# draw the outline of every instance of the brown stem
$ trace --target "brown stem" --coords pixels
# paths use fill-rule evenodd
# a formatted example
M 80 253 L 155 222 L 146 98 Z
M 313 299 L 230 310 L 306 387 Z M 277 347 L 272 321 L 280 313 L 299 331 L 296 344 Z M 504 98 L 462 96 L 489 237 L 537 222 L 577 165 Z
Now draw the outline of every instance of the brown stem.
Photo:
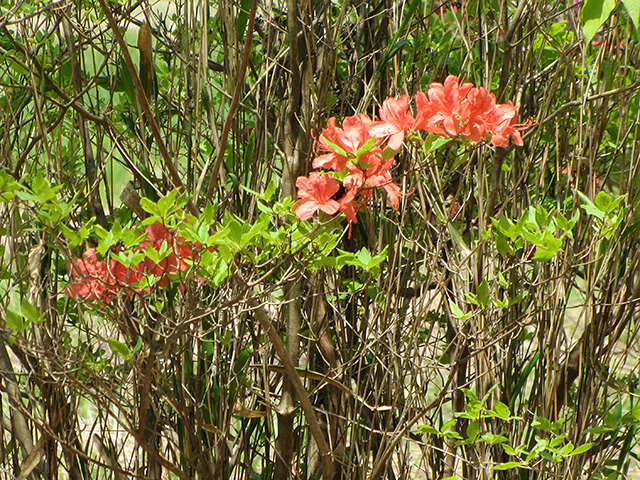
M 283 390 L 280 402 L 276 409 L 278 420 L 278 436 L 276 444 L 276 462 L 273 479 L 282 479 L 289 478 L 291 471 L 293 436 L 294 432 L 293 428 L 296 408 L 295 403 L 295 387 L 289 378 L 285 378 L 283 385 Z M 299 335 L 301 324 L 301 280 L 298 279 L 290 283 L 287 295 L 288 311 L 286 329 L 286 349 L 289 356 L 296 365 L 299 357 L 300 349 Z
M 21 410 L 21 405 L 24 405 L 22 401 L 12 364 L 3 338 L 0 344 L 0 374 L 5 383 L 5 390 L 7 393 L 10 406 L 9 412 L 11 424 L 11 430 L 18 444 L 22 447 L 25 459 L 33 451 L 34 447 L 30 429 L 29 428 L 26 419 Z
M 249 16 L 245 41 L 243 61 L 238 77 L 234 94 L 224 126 L 216 159 L 211 175 L 210 180 L 205 199 L 205 203 L 210 201 L 217 183 L 219 173 L 226 149 L 229 135 L 234 117 L 240 102 L 240 96 L 244 86 L 244 80 L 252 49 L 252 42 L 257 6 L 257 0 L 252 0 L 251 9 Z
M 127 44 L 124 39 L 120 30 L 107 5 L 105 0 L 98 0 L 112 30 L 113 34 L 121 48 L 122 54 L 133 81 L 136 95 L 148 123 L 165 165 L 174 184 L 179 189 L 184 191 L 184 186 L 181 180 L 180 175 L 170 156 L 152 112 L 140 78 L 128 50 Z M 199 216 L 199 212 L 189 197 L 187 207 L 192 215 Z
M 249 299 L 248 304 L 252 309 L 274 348 L 278 357 L 282 363 L 286 374 L 290 380 L 296 393 L 312 434 L 319 448 L 322 459 L 322 464 L 323 478 L 327 480 L 330 478 L 332 467 L 332 462 L 330 449 L 324 436 L 317 419 L 307 391 L 304 386 L 292 360 L 266 312 L 264 306 L 255 299 Z M 234 274 L 237 281 L 242 285 L 248 284 L 236 267 Z
M 91 141 L 85 119 L 82 115 L 78 115 L 78 125 L 80 137 L 82 144 L 85 163 L 85 170 L 89 191 L 90 205 L 98 223 L 105 229 L 109 228 L 100 196 L 98 185 L 96 161 L 91 146 Z M 81 94 L 82 92 L 82 82 L 80 66 L 69 20 L 65 14 L 63 14 L 62 23 L 65 40 L 69 51 L 72 74 L 72 81 L 78 105 L 84 106 Z

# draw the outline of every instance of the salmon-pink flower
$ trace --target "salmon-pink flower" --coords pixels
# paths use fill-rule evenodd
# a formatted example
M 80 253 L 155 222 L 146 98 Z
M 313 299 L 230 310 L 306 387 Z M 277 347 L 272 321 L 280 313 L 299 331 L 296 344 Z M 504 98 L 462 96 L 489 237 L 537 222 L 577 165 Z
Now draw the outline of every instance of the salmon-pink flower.
M 114 295 L 125 288 L 131 298 L 135 292 L 142 292 L 138 285 L 145 276 L 150 274 L 158 278 L 156 286 L 163 287 L 169 283 L 169 275 L 176 275 L 187 270 L 197 258 L 198 254 L 196 249 L 200 249 L 201 245 L 195 247 L 183 238 L 175 234 L 173 230 L 167 228 L 161 223 L 157 222 L 145 227 L 146 239 L 141 241 L 136 248 L 134 253 L 145 252 L 150 249 L 158 251 L 164 250 L 161 260 L 157 263 L 148 256 L 138 263 L 127 267 L 122 263 L 113 258 L 107 261 L 100 261 L 95 248 L 87 249 L 82 258 L 73 260 L 69 265 L 69 273 L 77 281 L 65 289 L 65 294 L 70 297 L 79 297 L 86 301 L 97 300 L 108 304 Z M 150 294 L 150 286 L 141 293 Z M 116 253 L 121 248 L 116 247 Z
M 445 130 L 450 136 L 454 137 L 461 133 L 461 124 L 465 123 L 467 119 L 465 114 L 469 114 L 462 104 L 469 92 L 474 86 L 470 83 L 466 83 L 460 84 L 457 76 L 450 75 L 445 80 L 444 84 L 436 83 L 431 84 L 427 94 L 435 110 L 435 118 L 432 120 L 438 123 L 442 121 Z
M 487 130 L 491 136 L 491 143 L 496 146 L 501 147 L 506 147 L 510 144 L 506 135 L 511 135 L 515 144 L 519 146 L 523 146 L 523 140 L 515 124 L 518 110 L 518 107 L 509 102 L 509 104 L 498 104 L 487 120 Z M 525 129 L 527 126 L 523 126 Z
M 321 136 L 317 140 L 317 149 L 322 152 L 328 152 L 318 156 L 314 159 L 312 164 L 313 168 L 320 168 L 338 171 L 343 170 L 346 166 L 348 158 L 334 151 L 333 147 L 329 145 L 329 142 L 336 145 L 339 145 L 339 140 L 337 134 L 337 130 L 341 130 L 335 126 L 336 118 L 334 117 L 330 117 L 327 123 L 327 128 L 323 129 Z
M 98 260 L 97 251 L 95 248 L 90 248 L 84 253 L 82 258 L 76 259 L 71 262 L 68 266 L 71 276 L 79 281 L 72 284 L 65 290 L 65 294 L 70 297 L 79 297 L 86 301 L 97 300 L 109 303 L 117 290 L 117 282 L 126 280 L 126 268 L 121 264 L 113 259 L 108 262 Z
M 441 122 L 441 115 L 439 115 L 435 106 L 431 103 L 423 92 L 417 92 L 414 96 L 416 104 L 416 115 L 413 127 L 414 130 L 421 130 L 444 136 L 449 136 L 445 130 L 438 124 Z
M 372 121 L 368 115 L 363 114 L 346 117 L 342 124 L 342 128 L 335 126 L 335 117 L 331 117 L 328 122 L 328 126 L 317 141 L 317 150 L 327 152 L 316 157 L 312 163 L 313 168 L 320 168 L 340 171 L 344 169 L 347 165 L 349 158 L 355 158 L 357 153 L 371 137 L 369 130 Z M 367 157 L 376 153 L 375 148 L 365 154 Z M 363 156 L 361 160 L 367 163 L 371 163 Z
M 495 96 L 483 87 L 473 87 L 471 83 L 460 84 L 457 77 L 449 75 L 443 84 L 432 83 L 428 92 L 428 97 L 421 91 L 415 94 L 417 115 L 413 126 L 414 130 L 423 130 L 440 135 L 451 137 L 462 135 L 475 143 L 489 139 L 494 146 L 505 147 L 510 143 L 506 135 L 510 135 L 516 145 L 522 146 L 523 142 L 519 131 L 528 128 L 531 124 L 515 125 L 518 107 L 509 102 L 508 104 L 497 104 Z
M 372 187 L 382 187 L 387 193 L 391 202 L 392 208 L 397 210 L 399 207 L 399 198 L 402 194 L 399 186 L 392 182 L 392 178 L 389 171 L 393 163 L 393 159 L 391 159 L 378 167 L 376 171 L 367 172 L 366 185 Z
M 495 112 L 496 106 L 496 102 L 495 95 L 489 93 L 487 89 L 483 87 L 470 89 L 466 99 L 461 106 L 462 114 L 462 118 L 466 118 L 466 123 L 462 126 L 461 133 L 466 137 L 473 142 L 479 142 L 484 140 L 488 132 L 488 127 L 487 120 L 491 119 Z
M 309 220 L 318 209 L 330 215 L 337 213 L 340 209 L 340 203 L 332 198 L 339 190 L 340 186 L 338 182 L 329 175 L 316 172 L 312 172 L 308 177 L 298 177 L 296 184 L 299 200 L 293 204 L 293 210 L 300 220 Z
M 342 125 L 342 131 L 337 131 L 337 135 L 340 141 L 339 144 L 346 152 L 355 155 L 360 148 L 372 137 L 369 131 L 372 121 L 368 115 L 364 114 L 349 116 L 345 118 Z
M 184 238 L 176 235 L 171 229 L 167 229 L 162 223 L 157 222 L 146 227 L 145 232 L 149 240 L 141 241 L 139 245 L 142 250 L 149 248 L 160 251 L 166 241 L 165 256 L 157 264 L 148 257 L 144 261 L 147 271 L 160 279 L 157 286 L 162 287 L 168 285 L 168 279 L 167 275 L 176 275 L 181 272 L 188 270 L 197 255 L 192 246 L 188 245 Z M 137 282 L 129 282 L 132 283 L 138 283 L 142 277 L 138 277 Z
M 390 137 L 387 143 L 388 147 L 394 150 L 399 150 L 403 144 L 404 138 L 408 131 L 413 129 L 415 121 L 412 115 L 408 113 L 408 109 L 409 95 L 404 95 L 397 100 L 390 97 L 384 101 L 379 111 L 380 120 L 372 123 L 369 129 L 369 133 L 374 136 L 382 138 Z

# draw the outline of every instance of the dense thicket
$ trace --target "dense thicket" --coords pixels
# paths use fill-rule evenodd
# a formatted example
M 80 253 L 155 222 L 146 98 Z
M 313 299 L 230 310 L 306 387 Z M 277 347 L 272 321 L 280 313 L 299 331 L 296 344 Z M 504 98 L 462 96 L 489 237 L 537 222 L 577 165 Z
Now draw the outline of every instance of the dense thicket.
M 303 1 L 19 2 L 2 1 L 0 18 L 0 288 L 1 470 L 3 478 L 211 478 L 440 479 L 627 478 L 638 468 L 638 346 L 640 163 L 638 32 L 633 23 L 636 2 L 628 0 L 588 23 L 598 2 L 561 1 Z M 351 225 L 342 213 L 300 221 L 292 211 L 298 178 L 312 172 L 318 138 L 328 121 L 365 113 L 375 119 L 385 98 L 425 92 L 451 75 L 491 91 L 499 103 L 518 105 L 524 146 L 423 133 L 406 137 L 389 173 L 401 191 L 399 210 L 377 189 Z

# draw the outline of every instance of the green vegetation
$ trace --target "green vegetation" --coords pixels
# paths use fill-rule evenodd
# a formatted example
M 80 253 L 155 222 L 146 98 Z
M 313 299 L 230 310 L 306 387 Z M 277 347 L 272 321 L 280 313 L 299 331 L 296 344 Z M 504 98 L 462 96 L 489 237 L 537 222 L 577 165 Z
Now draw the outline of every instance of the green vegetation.
M 16 3 L 0 0 L 0 440 L 0 477 L 26 479 L 257 479 L 447 479 L 630 478 L 638 474 L 640 243 L 640 3 L 636 0 L 534 1 L 256 1 L 130 3 L 126 1 Z

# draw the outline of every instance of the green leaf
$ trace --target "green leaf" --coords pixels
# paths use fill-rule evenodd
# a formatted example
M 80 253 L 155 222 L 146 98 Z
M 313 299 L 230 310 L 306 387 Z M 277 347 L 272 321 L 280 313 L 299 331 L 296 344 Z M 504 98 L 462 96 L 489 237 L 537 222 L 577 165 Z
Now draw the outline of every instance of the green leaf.
M 487 391 L 481 401 L 481 405 L 485 405 L 488 400 L 494 391 L 498 388 L 498 384 L 495 384 Z
M 604 218 L 604 212 L 599 209 L 586 195 L 579 191 L 575 191 L 578 195 L 585 204 L 581 206 L 585 211 L 588 215 L 592 215 L 600 219 Z
M 512 393 L 510 400 L 510 404 L 513 405 L 515 400 L 522 390 L 523 387 L 532 370 L 537 363 L 540 357 L 540 351 L 537 351 L 522 371 L 514 387 Z
M 368 265 L 369 263 L 372 259 L 371 255 L 368 250 L 364 247 L 362 249 L 358 251 L 355 255 L 356 260 L 357 260 L 364 266 Z
M 470 292 L 466 292 L 465 294 L 465 298 L 472 304 L 478 306 L 480 306 L 480 303 L 477 298 L 477 295 Z
M 405 39 L 398 41 L 391 46 L 387 51 L 381 60 L 380 64 L 379 69 L 383 69 L 391 60 L 395 55 L 402 51 L 402 50 L 406 45 L 410 45 L 411 41 L 408 39 Z
M 145 211 L 155 216 L 161 216 L 161 212 L 156 203 L 152 201 L 145 197 L 141 197 L 143 198 L 140 198 L 140 207 Z
M 459 320 L 466 320 L 472 314 L 468 313 L 465 313 L 454 303 L 452 299 L 449 299 L 449 304 L 451 312 L 454 318 L 458 319 Z
M 503 443 L 501 446 L 507 455 L 514 456 L 517 454 L 514 448 L 509 445 Z
M 512 246 L 508 240 L 507 236 L 500 231 L 496 230 L 494 236 L 495 244 L 499 254 L 502 256 L 511 255 L 515 253 L 515 249 Z
M 242 238 L 243 230 L 242 226 L 236 219 L 232 219 L 228 226 L 230 230 L 229 231 L 228 240 L 234 245 L 239 247 L 242 246 Z
M 547 419 L 543 417 L 536 417 L 533 421 L 531 425 L 532 427 L 545 431 L 550 431 L 551 429 L 551 422 Z
M 262 199 L 266 201 L 270 201 L 273 197 L 277 189 L 277 186 L 274 180 L 271 180 L 266 189 L 262 197 Z
M 366 154 L 370 152 L 371 150 L 375 145 L 376 139 L 375 137 L 372 137 L 360 147 L 356 153 L 356 158 L 360 158 L 361 156 Z
M 640 23 L 640 0 L 621 0 L 625 7 L 636 28 L 638 28 Z
M 22 313 L 26 318 L 32 322 L 37 323 L 40 321 L 40 312 L 35 306 L 31 305 L 27 299 L 23 298 L 21 302 Z
M 481 440 L 487 443 L 492 445 L 499 444 L 506 442 L 508 439 L 505 437 L 501 435 L 497 435 L 492 433 L 486 432 L 488 433 L 483 434 L 481 438 Z
M 452 222 L 448 224 L 448 229 L 450 233 L 452 239 L 463 256 L 471 256 L 471 251 L 462 237 L 458 231 L 454 226 Z
M 434 134 L 429 134 L 423 143 L 423 151 L 425 155 L 437 150 L 441 148 L 447 144 L 451 142 L 452 139 L 442 136 Z
M 387 259 L 388 250 L 388 246 L 385 246 L 382 252 L 375 256 L 368 262 L 367 266 L 369 270 L 370 270 L 377 266 L 383 262 Z
M 22 331 L 24 330 L 25 326 L 23 319 L 23 317 L 19 314 L 10 309 L 6 309 L 6 325 L 13 330 Z
M 539 244 L 535 253 L 532 260 L 542 262 L 548 261 L 554 257 L 558 252 L 562 246 L 563 242 L 561 239 L 558 239 L 548 232 L 545 232 L 541 240 L 541 244 Z
M 132 76 L 127 64 L 124 60 L 124 57 L 120 55 L 119 62 L 120 69 L 119 70 L 119 74 L 118 83 L 121 84 L 124 91 L 130 103 L 133 105 L 135 104 L 135 89 Z
M 503 419 L 507 419 L 511 416 L 511 412 L 508 406 L 505 404 L 499 401 L 497 401 L 494 405 L 493 410 L 499 418 Z
M 595 444 L 596 443 L 588 443 L 577 447 L 567 456 L 573 456 L 578 455 L 587 451 L 591 449 Z
M 417 429 L 419 433 L 429 434 L 436 435 L 440 435 L 441 433 L 435 428 L 429 425 L 418 425 Z
M 328 140 L 324 135 L 321 135 L 321 140 L 326 143 L 326 145 L 330 147 L 332 151 L 344 157 L 348 157 L 347 153 L 344 149 Z
M 583 23 L 583 31 L 586 42 L 590 42 L 599 29 L 608 18 L 615 6 L 615 0 L 585 0 L 585 1 L 582 11 Z
M 236 25 L 236 30 L 238 38 L 241 42 L 244 38 L 244 36 L 249 17 L 249 11 L 251 4 L 251 0 L 241 0 L 239 10 L 237 14 Z
M 519 467 L 526 465 L 526 463 L 521 461 L 516 461 L 514 462 L 505 462 L 507 463 L 498 464 L 493 466 L 493 470 L 498 470 L 500 471 L 507 470 Z
M 178 190 L 173 190 L 158 200 L 157 205 L 160 212 L 160 216 L 165 217 L 177 210 L 186 203 L 185 195 L 181 195 L 178 198 Z
M 480 400 L 475 393 L 471 390 L 467 388 L 462 388 L 461 390 L 470 401 L 471 403 L 478 404 L 480 403 Z
M 603 212 L 608 212 L 609 210 L 608 208 L 612 201 L 611 196 L 605 192 L 601 191 L 596 196 L 594 200 L 594 204 Z
M 554 448 L 562 444 L 566 438 L 566 434 L 563 434 L 551 439 L 550 444 L 549 442 L 549 447 Z M 569 442 L 568 446 L 569 445 L 571 445 L 571 449 L 574 449 L 573 445 Z
M 478 435 L 480 428 L 479 422 L 477 421 L 473 421 L 468 424 L 466 432 L 467 437 L 470 442 L 474 442 L 476 439 Z
M 580 214 L 576 211 L 570 221 L 565 216 L 560 213 L 556 214 L 556 222 L 558 226 L 569 238 L 573 239 L 573 235 L 572 231 L 576 224 Z
M 395 54 L 397 54 L 400 49 L 410 41 L 406 40 L 398 42 L 399 37 L 409 31 L 409 25 L 417 8 L 422 4 L 421 0 L 413 0 L 409 5 L 404 12 L 402 21 L 398 29 L 389 43 L 389 46 L 387 50 L 384 54 L 378 66 L 378 72 L 383 71 L 387 64 Z
M 589 433 L 600 434 L 607 433 L 612 431 L 616 429 L 614 428 L 613 428 L 605 426 L 595 426 L 597 427 L 592 427 L 585 430 L 584 431 L 585 434 Z
M 15 180 L 9 173 L 2 169 L 0 172 L 0 202 L 7 202 L 13 199 L 14 193 L 19 187 L 18 183 Z
M 476 297 L 481 307 L 485 308 L 489 303 L 490 298 L 489 294 L 489 290 L 488 283 L 483 279 L 478 288 Z
M 457 425 L 457 419 L 451 419 L 442 425 L 441 430 L 441 432 L 443 432 L 450 428 L 455 427 L 453 426 Z
M 131 359 L 132 353 L 128 347 L 123 343 L 114 339 L 107 339 L 108 343 L 112 352 L 116 355 L 124 358 L 127 360 Z

